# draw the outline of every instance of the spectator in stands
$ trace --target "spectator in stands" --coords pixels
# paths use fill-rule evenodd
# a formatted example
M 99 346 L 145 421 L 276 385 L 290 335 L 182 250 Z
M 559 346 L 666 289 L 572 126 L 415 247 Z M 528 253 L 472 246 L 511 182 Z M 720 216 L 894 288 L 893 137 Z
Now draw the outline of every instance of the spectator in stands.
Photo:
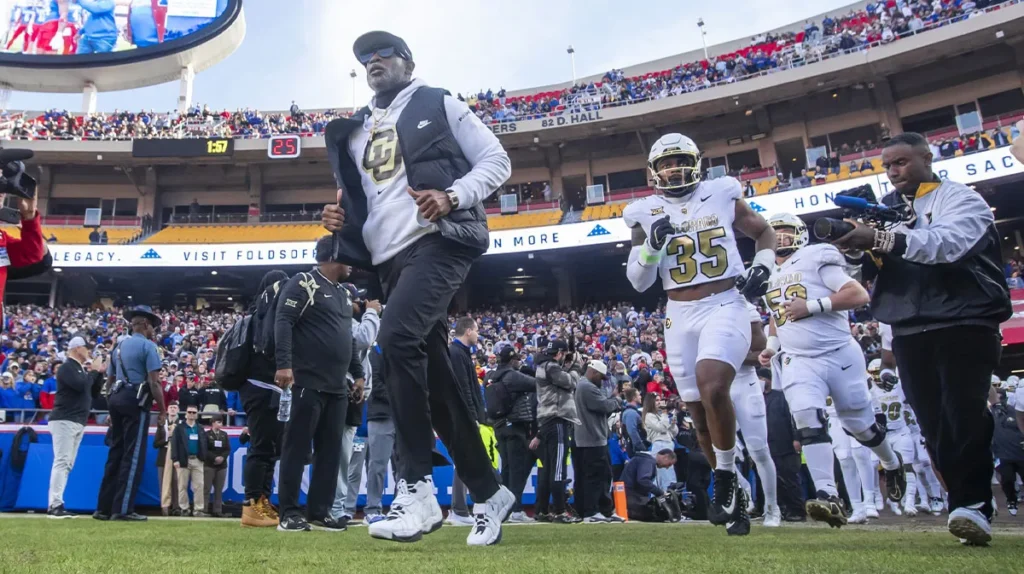
M 97 245 L 101 243 L 101 237 L 99 231 L 99 227 L 95 227 L 89 234 L 89 240 L 90 244 Z
M 651 445 L 650 450 L 653 454 L 666 449 L 673 450 L 676 431 L 675 423 L 667 408 L 667 403 L 655 393 L 648 393 L 643 400 L 643 424 L 647 435 L 647 439 Z M 658 484 L 663 490 L 676 481 L 676 477 L 674 471 L 668 467 L 658 471 Z
M 829 157 L 829 170 L 830 174 L 838 175 L 840 172 L 840 157 L 838 151 L 833 151 Z
M 869 172 L 874 170 L 874 167 L 869 159 L 866 158 L 861 161 L 861 163 L 859 167 L 859 171 L 864 172 Z
M 210 514 L 215 517 L 223 517 L 223 492 L 227 474 L 227 465 L 231 452 L 231 445 L 229 437 L 223 429 L 223 416 L 219 414 L 212 417 L 210 430 L 204 433 L 207 444 L 204 471 L 203 493 L 209 495 L 210 486 L 213 490 L 209 504 Z
M 186 409 L 186 421 L 176 426 L 171 441 L 171 456 L 178 480 L 178 501 L 183 516 L 206 517 L 205 509 L 206 495 L 204 462 L 207 458 L 207 441 L 203 427 L 198 421 L 198 408 L 194 405 L 189 405 Z M 193 493 L 193 503 L 191 512 L 188 495 L 189 485 Z

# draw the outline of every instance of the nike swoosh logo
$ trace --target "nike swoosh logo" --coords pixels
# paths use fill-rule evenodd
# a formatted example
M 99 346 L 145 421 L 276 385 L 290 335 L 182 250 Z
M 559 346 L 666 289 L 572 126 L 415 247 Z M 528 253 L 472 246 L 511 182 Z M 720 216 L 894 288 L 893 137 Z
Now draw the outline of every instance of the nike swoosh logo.
M 731 502 L 731 504 L 727 507 L 723 507 L 723 511 L 727 514 L 732 514 L 735 510 L 738 496 L 737 498 L 735 491 L 734 493 Z
M 431 124 L 431 120 L 423 120 L 418 123 L 417 128 L 418 129 L 422 129 L 426 127 Z
M 842 369 L 840 370 L 844 371 L 852 367 L 852 363 L 851 365 L 848 365 L 840 368 Z
M 701 197 L 701 202 L 705 202 L 708 198 L 709 200 L 711 196 Z

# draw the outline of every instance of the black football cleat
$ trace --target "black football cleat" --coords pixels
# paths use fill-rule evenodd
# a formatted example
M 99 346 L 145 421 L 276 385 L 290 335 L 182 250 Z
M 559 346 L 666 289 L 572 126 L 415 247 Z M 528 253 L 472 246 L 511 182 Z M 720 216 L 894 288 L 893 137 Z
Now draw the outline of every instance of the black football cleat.
M 726 527 L 728 536 L 744 536 L 750 534 L 751 524 L 751 520 L 746 510 L 747 502 L 746 492 L 740 489 L 738 506 L 740 507 L 740 516 L 733 522 L 727 523 Z
M 735 473 L 722 470 L 714 470 L 714 481 L 713 496 L 708 511 L 708 520 L 715 525 L 724 525 L 738 520 L 745 505 L 741 503 L 742 493 Z
M 906 492 L 907 486 L 906 471 L 902 457 L 898 451 L 896 455 L 900 465 L 894 470 L 884 470 L 887 495 L 889 500 L 898 504 L 902 503 L 903 498 Z
M 815 499 L 811 499 L 806 502 L 805 507 L 808 516 L 815 520 L 826 523 L 831 527 L 840 528 L 848 523 L 842 500 L 836 496 L 830 495 L 823 491 L 818 491 Z

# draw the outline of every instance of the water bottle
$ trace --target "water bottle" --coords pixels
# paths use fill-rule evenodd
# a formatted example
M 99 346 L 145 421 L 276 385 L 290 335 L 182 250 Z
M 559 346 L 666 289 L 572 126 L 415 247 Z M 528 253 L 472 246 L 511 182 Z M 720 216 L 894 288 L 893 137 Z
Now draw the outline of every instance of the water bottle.
M 292 393 L 290 388 L 285 388 L 281 394 L 277 416 L 278 421 L 283 422 L 288 422 L 290 417 L 290 411 L 292 400 Z

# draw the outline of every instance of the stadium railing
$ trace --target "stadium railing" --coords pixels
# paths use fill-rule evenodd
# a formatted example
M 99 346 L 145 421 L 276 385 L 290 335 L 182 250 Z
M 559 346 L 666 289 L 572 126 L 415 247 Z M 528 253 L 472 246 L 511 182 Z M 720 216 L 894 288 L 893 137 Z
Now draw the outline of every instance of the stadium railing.
M 0 408 L 0 424 L 46 424 L 48 415 L 53 409 Z M 243 426 L 246 415 L 243 411 L 210 411 L 200 410 L 198 417 L 201 421 L 216 415 L 221 415 L 225 421 L 225 426 Z M 99 410 L 89 410 L 89 421 L 86 426 L 106 426 L 109 411 Z M 155 425 L 156 420 L 154 411 L 151 421 L 151 425 Z M 181 409 L 180 419 L 184 420 L 184 409 Z M 241 422 L 241 425 L 233 425 L 234 422 Z

